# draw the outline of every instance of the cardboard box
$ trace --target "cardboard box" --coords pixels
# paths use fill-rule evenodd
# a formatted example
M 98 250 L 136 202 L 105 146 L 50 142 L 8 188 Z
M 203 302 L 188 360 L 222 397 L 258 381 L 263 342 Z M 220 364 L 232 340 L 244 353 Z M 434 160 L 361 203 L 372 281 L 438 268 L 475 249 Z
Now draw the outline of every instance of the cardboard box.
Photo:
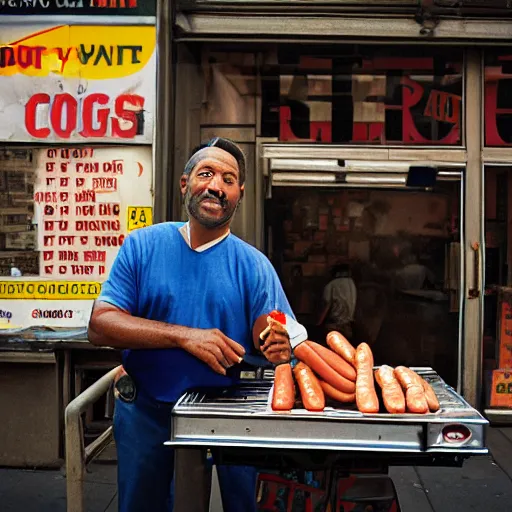
M 512 408 L 512 370 L 504 369 L 493 370 L 492 379 L 492 383 L 490 401 L 490 407 L 508 408 Z

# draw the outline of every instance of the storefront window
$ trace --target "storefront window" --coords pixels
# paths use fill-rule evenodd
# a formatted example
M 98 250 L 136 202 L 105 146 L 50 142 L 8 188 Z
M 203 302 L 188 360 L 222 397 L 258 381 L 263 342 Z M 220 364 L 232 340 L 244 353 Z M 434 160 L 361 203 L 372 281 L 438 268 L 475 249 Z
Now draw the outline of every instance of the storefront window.
M 484 402 L 486 406 L 502 408 L 512 408 L 512 282 L 511 276 L 512 265 L 512 239 L 510 228 L 512 217 L 512 167 L 485 166 L 485 283 L 483 357 L 484 365 Z
M 262 91 L 263 97 L 262 136 L 277 136 L 281 141 L 366 144 L 433 145 L 461 145 L 462 81 L 462 52 L 445 49 L 441 51 L 398 47 L 393 49 L 364 46 L 352 46 L 324 49 L 319 48 L 280 46 L 274 62 L 265 62 L 262 71 Z
M 433 190 L 417 190 L 373 188 L 343 189 L 274 187 L 268 209 L 272 251 L 271 257 L 296 315 L 307 328 L 311 339 L 322 342 L 330 330 L 339 330 L 355 344 L 365 341 L 371 345 L 377 364 L 433 367 L 451 385 L 457 384 L 461 270 L 460 217 L 460 180 L 442 181 L 438 180 Z
M 509 90 L 512 86 L 512 51 L 508 50 L 502 51 L 488 50 L 485 55 L 485 107 L 484 111 L 485 121 L 485 144 L 488 146 L 512 146 L 512 97 Z
M 313 142 L 338 144 L 442 146 L 462 145 L 461 121 L 463 108 L 462 51 L 446 48 L 441 50 L 347 45 L 334 47 L 291 45 L 246 46 L 244 52 L 239 48 L 209 46 L 201 48 L 196 58 L 196 73 L 193 79 L 178 88 L 178 105 L 187 105 L 192 119 L 199 106 L 201 129 L 214 126 L 223 131 L 233 126 L 254 128 L 256 135 L 285 142 Z

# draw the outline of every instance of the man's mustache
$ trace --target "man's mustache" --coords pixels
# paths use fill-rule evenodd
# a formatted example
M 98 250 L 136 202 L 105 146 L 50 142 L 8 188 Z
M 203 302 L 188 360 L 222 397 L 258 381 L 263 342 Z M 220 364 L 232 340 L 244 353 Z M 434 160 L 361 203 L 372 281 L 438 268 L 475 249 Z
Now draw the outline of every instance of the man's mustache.
M 222 208 L 225 208 L 227 204 L 227 199 L 223 196 L 214 194 L 207 191 L 203 193 L 198 197 L 198 201 L 201 202 L 204 200 L 210 200 L 210 201 L 218 203 Z

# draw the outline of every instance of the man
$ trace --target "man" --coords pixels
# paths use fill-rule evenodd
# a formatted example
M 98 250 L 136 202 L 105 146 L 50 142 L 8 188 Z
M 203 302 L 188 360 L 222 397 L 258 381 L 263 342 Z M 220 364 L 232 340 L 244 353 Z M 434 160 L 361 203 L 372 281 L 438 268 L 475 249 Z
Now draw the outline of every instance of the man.
M 357 291 L 348 265 L 337 265 L 332 271 L 332 279 L 325 287 L 323 293 L 323 308 L 319 316 L 318 325 L 324 325 L 326 332 L 334 330 L 339 332 L 349 339 L 352 337 L 352 326 L 354 319 L 357 297 Z
M 226 139 L 216 138 L 194 150 L 181 178 L 181 190 L 189 220 L 187 224 L 168 222 L 137 230 L 128 236 L 120 250 L 93 310 L 89 326 L 89 339 L 93 344 L 123 349 L 123 366 L 128 375 L 127 391 L 121 390 L 115 407 L 114 432 L 118 453 L 119 508 L 123 512 L 172 511 L 173 451 L 162 445 L 169 437 L 172 404 L 188 389 L 198 386 L 225 386 L 236 382 L 238 364 L 254 347 L 259 348 L 268 360 L 274 364 L 290 360 L 291 354 L 289 340 L 283 329 L 274 328 L 260 348 L 257 336 L 267 325 L 268 312 L 277 309 L 293 315 L 275 271 L 264 255 L 230 233 L 230 223 L 243 195 L 245 176 L 245 158 L 237 145 Z M 255 497 L 256 470 L 248 467 L 217 467 L 225 512 L 256 510 Z
M 404 291 L 411 290 L 422 290 L 427 285 L 434 286 L 436 281 L 435 274 L 424 265 L 418 263 L 417 255 L 409 249 L 405 249 L 402 251 L 401 258 L 402 268 L 396 271 L 395 278 L 395 283 L 397 288 Z

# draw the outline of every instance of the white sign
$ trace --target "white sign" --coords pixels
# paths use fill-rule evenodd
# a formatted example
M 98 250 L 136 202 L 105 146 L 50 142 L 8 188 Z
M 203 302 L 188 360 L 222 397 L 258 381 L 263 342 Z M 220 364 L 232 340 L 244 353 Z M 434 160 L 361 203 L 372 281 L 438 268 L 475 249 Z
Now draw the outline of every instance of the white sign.
M 36 183 L 34 189 L 35 221 L 38 227 L 38 246 L 40 253 L 40 275 L 46 278 L 76 280 L 104 280 L 133 221 L 133 211 L 138 212 L 140 224 L 134 227 L 143 227 L 152 223 L 152 196 L 151 147 L 119 147 L 115 148 L 53 148 L 40 150 L 37 155 Z
M 0 333 L 25 328 L 39 326 L 43 326 L 65 328 L 72 328 L 87 327 L 92 309 L 93 300 L 65 301 L 60 300 L 42 301 L 20 300 L 18 301 L 0 301 Z
M 122 147 L 59 147 L 34 150 L 36 162 L 36 179 L 34 189 L 34 222 L 37 226 L 37 248 L 39 252 L 40 278 L 0 278 L 0 331 L 36 326 L 85 327 L 89 320 L 93 299 L 97 297 L 121 245 L 129 232 L 152 224 L 152 148 L 147 146 L 126 146 Z
M 12 142 L 113 142 L 126 144 L 152 144 L 156 82 L 156 28 L 151 26 L 50 26 L 2 25 L 0 36 L 0 140 Z

